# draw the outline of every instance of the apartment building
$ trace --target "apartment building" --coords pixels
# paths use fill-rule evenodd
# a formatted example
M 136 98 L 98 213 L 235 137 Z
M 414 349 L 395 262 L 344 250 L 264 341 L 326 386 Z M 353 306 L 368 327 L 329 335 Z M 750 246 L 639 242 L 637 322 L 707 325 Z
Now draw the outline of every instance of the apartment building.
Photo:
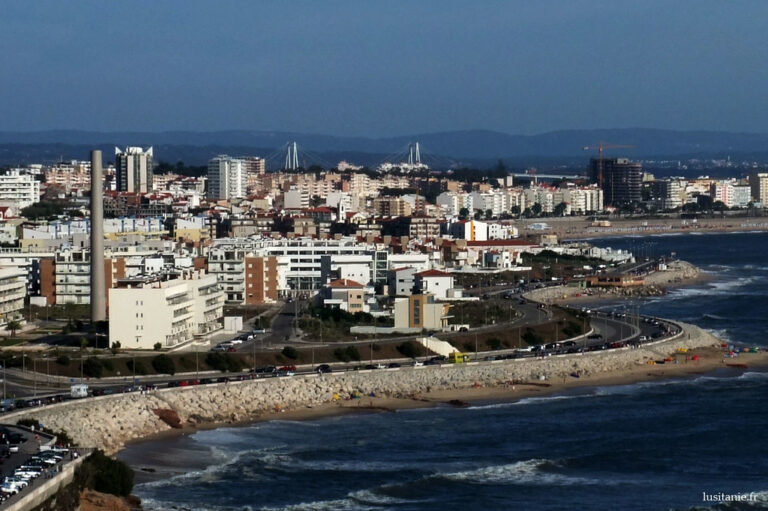
M 117 190 L 126 192 L 137 193 L 147 193 L 153 191 L 153 148 L 151 147 L 145 150 L 140 147 L 127 147 L 123 150 L 116 147 L 115 152 L 116 161 L 115 163 Z
M 230 157 L 226 155 L 219 155 L 208 162 L 207 176 L 208 178 L 208 190 L 207 195 L 209 199 L 223 199 L 244 198 L 247 194 L 247 163 L 243 160 Z
M 749 182 L 751 190 L 751 196 L 753 201 L 761 203 L 764 206 L 768 205 L 768 173 L 752 173 L 749 177 Z
M 4 174 L 0 174 L 0 206 L 10 206 L 21 209 L 40 201 L 40 182 L 36 180 L 34 176 L 20 172 L 19 170 L 11 170 Z
M 172 348 L 189 341 L 196 337 L 206 336 L 223 328 L 223 312 L 224 294 L 219 290 L 216 278 L 199 271 L 186 271 L 174 279 L 125 279 L 120 282 L 118 287 L 110 289 L 109 298 L 113 310 L 120 310 L 119 314 L 110 314 L 110 344 L 118 342 L 124 347 L 134 349 L 152 349 L 157 342 L 164 348 Z
M 26 296 L 27 278 L 27 274 L 22 270 L 16 267 L 0 267 L 0 327 L 3 327 L 12 321 L 23 321 L 23 317 L 24 301 Z
M 429 330 L 442 330 L 448 326 L 450 305 L 445 303 L 439 303 L 435 301 L 435 297 L 430 294 L 418 294 L 406 297 L 396 298 L 394 304 L 394 324 L 395 328 L 417 328 Z

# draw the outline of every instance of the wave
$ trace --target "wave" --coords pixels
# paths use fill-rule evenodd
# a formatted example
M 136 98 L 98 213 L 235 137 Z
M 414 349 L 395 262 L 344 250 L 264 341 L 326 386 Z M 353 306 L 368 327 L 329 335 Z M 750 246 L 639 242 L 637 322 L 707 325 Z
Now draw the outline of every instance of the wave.
M 510 402 L 476 405 L 471 406 L 467 408 L 460 408 L 456 410 L 465 410 L 472 411 L 505 408 L 524 405 L 545 403 L 562 400 L 576 399 L 577 398 L 585 397 L 585 395 L 573 394 L 555 395 L 539 397 L 528 397 L 515 401 Z
M 361 511 L 378 510 L 402 504 L 410 503 L 414 501 L 401 499 L 381 494 L 374 489 L 367 489 L 353 492 L 348 494 L 343 498 L 299 503 L 276 507 L 262 507 L 258 509 L 261 511 L 333 511 L 338 510 L 342 511 L 349 510 Z
M 445 474 L 440 474 L 432 476 L 452 481 L 473 484 L 514 484 L 556 486 L 585 485 L 600 485 L 622 484 L 626 482 L 613 479 L 597 478 L 589 478 L 568 475 L 561 472 L 564 464 L 560 461 L 545 459 L 530 459 L 509 464 L 482 467 L 477 469 Z

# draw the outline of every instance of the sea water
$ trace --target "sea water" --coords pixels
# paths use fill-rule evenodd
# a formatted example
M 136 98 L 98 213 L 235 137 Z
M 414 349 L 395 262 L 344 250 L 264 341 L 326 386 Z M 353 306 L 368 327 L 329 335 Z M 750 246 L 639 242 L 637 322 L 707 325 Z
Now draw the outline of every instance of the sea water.
M 524 399 L 515 403 L 479 403 L 466 409 L 442 408 L 337 417 L 303 422 L 275 421 L 244 427 L 202 431 L 189 436 L 131 446 L 120 456 L 134 465 L 143 481 L 134 488 L 147 509 L 236 510 L 545 510 L 609 510 L 768 509 L 768 372 L 722 368 L 712 373 L 684 379 L 572 390 L 557 396 Z M 768 317 L 768 234 L 744 233 L 595 240 L 597 245 L 636 249 L 653 256 L 673 251 L 711 275 L 709 282 L 638 303 L 642 312 L 695 323 L 737 344 L 765 346 Z M 716 503 L 712 498 L 742 498 L 742 502 Z M 155 470 L 148 479 L 146 469 Z

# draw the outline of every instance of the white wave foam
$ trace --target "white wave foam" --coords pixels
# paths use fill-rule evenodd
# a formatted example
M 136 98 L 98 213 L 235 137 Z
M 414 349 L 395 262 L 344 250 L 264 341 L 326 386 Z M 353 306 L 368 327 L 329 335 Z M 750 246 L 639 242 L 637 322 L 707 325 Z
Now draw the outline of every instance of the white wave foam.
M 478 484 L 517 484 L 540 485 L 603 485 L 613 483 L 605 480 L 571 476 L 546 470 L 560 467 L 559 462 L 546 459 L 531 459 L 505 465 L 489 466 L 467 471 L 436 475 L 450 480 Z
M 200 505 L 200 503 L 188 504 L 173 502 L 169 502 L 157 500 L 150 497 L 142 497 L 141 507 L 146 511 L 231 511 L 231 506 L 219 506 L 210 504 Z M 252 511 L 253 507 L 247 506 L 237 507 L 238 511 Z
M 377 493 L 373 490 L 366 489 L 349 493 L 346 497 L 338 499 L 298 503 L 279 507 L 261 507 L 259 511 L 341 511 L 351 510 L 360 511 L 379 510 L 385 507 L 395 506 L 401 504 L 408 503 L 411 501 L 395 498 Z

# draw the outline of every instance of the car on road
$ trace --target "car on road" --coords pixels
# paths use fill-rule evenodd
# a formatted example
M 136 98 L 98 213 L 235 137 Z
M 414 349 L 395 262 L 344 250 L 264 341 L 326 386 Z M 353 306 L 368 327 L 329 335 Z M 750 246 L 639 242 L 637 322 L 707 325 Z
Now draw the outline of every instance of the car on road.
M 263 328 L 257 328 L 253 330 L 253 333 L 254 335 L 263 334 L 267 333 L 267 329 Z
M 321 364 L 315 368 L 315 371 L 320 374 L 329 373 L 333 372 L 332 371 L 331 367 L 327 364 Z
M 297 369 L 295 365 L 287 365 L 283 366 L 278 369 L 279 371 L 288 372 L 295 372 Z
M 412 367 L 420 367 L 424 366 L 424 363 L 420 361 L 416 360 L 413 360 L 412 364 L 411 362 Z
M 233 339 L 228 342 L 232 345 L 238 345 L 243 343 L 245 339 L 237 338 L 235 338 Z
M 402 365 L 396 362 L 392 362 L 387 365 L 387 368 L 400 368 L 401 366 Z

